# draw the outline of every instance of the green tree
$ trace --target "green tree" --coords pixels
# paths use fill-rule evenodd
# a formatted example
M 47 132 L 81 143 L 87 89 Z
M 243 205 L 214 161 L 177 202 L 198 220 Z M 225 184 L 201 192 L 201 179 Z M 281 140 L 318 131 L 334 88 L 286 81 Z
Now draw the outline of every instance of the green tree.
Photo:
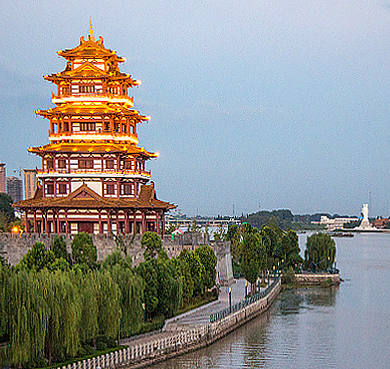
M 263 226 L 260 232 L 264 240 L 266 249 L 267 260 L 267 264 L 266 269 L 270 270 L 275 266 L 277 265 L 277 261 L 275 261 L 275 253 L 279 246 L 278 247 L 279 243 L 278 237 L 274 230 L 271 227 L 267 226 Z
M 83 342 L 92 341 L 95 345 L 99 330 L 98 322 L 99 306 L 98 307 L 99 288 L 97 274 L 101 272 L 93 272 L 89 269 L 85 274 L 80 268 L 73 268 L 71 275 L 73 283 L 80 292 L 80 314 L 79 329 L 80 341 Z
M 63 237 L 61 236 L 55 236 L 55 237 L 51 246 L 51 250 L 53 251 L 55 258 L 62 258 L 65 260 L 69 260 L 69 255 L 67 251 L 67 248 L 66 243 Z
M 174 312 L 182 303 L 182 280 L 179 275 L 178 278 L 175 278 L 175 274 L 173 266 L 168 258 L 158 257 L 156 264 L 156 268 L 158 283 L 157 293 L 159 302 L 158 304 L 157 311 L 158 315 L 163 315 L 167 318 L 172 317 Z
M 27 252 L 23 257 L 20 262 L 18 267 L 25 267 L 29 270 L 33 270 L 38 271 L 46 267 L 49 267 L 50 264 L 54 262 L 55 258 L 54 254 L 51 250 L 47 250 L 43 242 L 36 242 Z
M 176 272 L 176 274 L 181 276 L 183 283 L 182 281 L 183 290 L 182 295 L 183 293 L 183 302 L 189 302 L 194 293 L 194 284 L 188 264 L 186 262 L 179 258 L 174 258 L 170 260 Z
M 259 233 L 252 232 L 245 235 L 242 242 L 240 246 L 240 266 L 245 279 L 251 283 L 252 293 L 255 291 L 256 283 L 261 268 L 264 263 L 264 259 L 266 251 L 265 248 L 264 241 Z
M 140 263 L 136 270 L 137 274 L 139 274 L 143 279 L 145 283 L 145 287 L 143 300 L 145 304 L 145 308 L 146 312 L 148 318 L 154 316 L 159 302 L 158 295 L 158 278 L 156 268 L 156 259 L 151 259 L 144 262 Z
M 144 255 L 145 260 L 155 259 L 162 248 L 162 244 L 161 239 L 157 233 L 148 231 L 146 232 L 145 232 L 142 238 L 141 243 L 142 248 L 145 248 Z
M 231 247 L 231 254 L 235 262 L 239 262 L 239 246 L 241 239 L 241 235 L 240 228 L 235 224 L 231 225 L 229 225 L 226 235 L 226 241 L 230 241 Z
M 142 303 L 144 292 L 144 281 L 141 276 L 133 272 L 131 268 L 131 259 L 129 256 L 123 257 L 120 249 L 117 249 L 113 254 L 108 255 L 103 264 L 104 267 L 110 269 L 113 280 L 119 286 L 121 293 L 121 308 L 122 312 L 120 326 L 120 331 L 121 337 L 127 337 L 137 331 L 142 320 L 143 313 L 142 310 Z
M 8 194 L 4 193 L 0 193 L 0 214 L 4 215 L 4 218 L 5 216 L 7 222 L 9 223 L 15 220 L 15 217 L 14 210 L 12 206 L 13 202 L 14 202 L 12 198 Z
M 295 268 L 304 261 L 300 255 L 300 250 L 298 241 L 298 237 L 295 231 L 289 230 L 283 235 L 281 244 L 282 248 L 282 258 L 284 265 L 284 269 L 288 270 L 289 266 Z
M 72 257 L 75 263 L 79 264 L 83 264 L 83 263 L 87 264 L 90 268 L 94 268 L 96 266 L 97 256 L 97 250 L 93 243 L 91 235 L 87 233 L 82 232 L 75 235 L 74 239 L 72 240 L 71 245 Z
M 196 249 L 195 253 L 199 258 L 204 267 L 205 272 L 204 273 L 203 281 L 205 286 L 210 289 L 215 285 L 216 273 L 217 258 L 215 254 L 213 249 L 208 245 L 204 245 Z
M 306 269 L 312 263 L 316 264 L 319 270 L 326 270 L 329 266 L 333 264 L 335 259 L 336 253 L 336 247 L 335 242 L 329 234 L 321 233 L 316 233 L 307 238 L 306 244 L 305 257 L 305 263 Z
M 9 311 L 8 313 L 9 291 L 9 280 L 11 271 L 8 264 L 4 260 L 0 260 L 0 342 L 9 338 L 8 323 L 8 319 Z
M 199 294 L 203 293 L 204 289 L 204 276 L 205 270 L 203 265 L 200 260 L 199 256 L 193 252 L 189 252 L 185 249 L 180 253 L 179 258 L 185 263 L 186 263 L 191 274 L 191 277 L 194 283 L 194 293 Z
M 96 274 L 99 288 L 98 299 L 98 319 L 99 333 L 108 338 L 118 338 L 120 332 L 121 308 L 120 304 L 121 294 L 119 286 L 113 281 L 111 274 L 109 270 L 103 270 Z

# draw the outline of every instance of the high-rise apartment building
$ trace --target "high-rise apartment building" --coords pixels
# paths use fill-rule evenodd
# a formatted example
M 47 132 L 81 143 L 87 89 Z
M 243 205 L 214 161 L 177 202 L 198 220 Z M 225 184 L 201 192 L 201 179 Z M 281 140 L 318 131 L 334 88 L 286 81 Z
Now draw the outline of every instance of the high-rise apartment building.
M 0 163 L 0 193 L 6 193 L 6 170 L 5 168 L 6 164 L 2 163 Z
M 18 202 L 22 200 L 23 199 L 22 194 L 22 180 L 17 177 L 13 176 L 10 176 L 6 178 L 7 186 L 7 194 L 12 198 L 14 202 Z
M 37 185 L 37 170 L 35 169 L 24 169 L 24 190 L 25 198 L 26 200 L 34 197 Z

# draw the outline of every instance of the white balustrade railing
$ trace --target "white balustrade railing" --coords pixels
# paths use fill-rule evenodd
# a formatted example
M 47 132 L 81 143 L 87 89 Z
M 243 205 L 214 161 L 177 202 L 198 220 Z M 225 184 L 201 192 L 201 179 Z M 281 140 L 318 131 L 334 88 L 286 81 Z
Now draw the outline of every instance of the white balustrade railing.
M 141 344 L 135 343 L 127 348 L 113 352 L 109 354 L 101 355 L 91 359 L 81 361 L 58 368 L 56 369 L 96 369 L 113 368 L 153 357 L 184 348 L 200 343 L 208 337 L 208 333 L 211 332 L 215 334 L 233 325 L 236 319 L 235 314 L 231 314 L 222 319 L 217 322 L 184 331 Z M 250 312 L 260 307 L 261 310 L 267 306 L 269 298 L 269 302 L 271 302 L 280 289 L 280 280 L 268 293 L 265 297 L 253 304 L 245 307 Z M 244 310 L 241 310 L 236 313 L 238 314 Z

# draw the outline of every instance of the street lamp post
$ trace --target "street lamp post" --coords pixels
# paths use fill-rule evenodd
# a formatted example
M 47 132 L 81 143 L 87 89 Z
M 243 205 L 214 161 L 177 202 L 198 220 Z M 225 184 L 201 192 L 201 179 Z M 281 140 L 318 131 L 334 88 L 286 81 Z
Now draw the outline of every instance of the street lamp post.
M 229 287 L 229 307 L 231 310 L 231 287 Z

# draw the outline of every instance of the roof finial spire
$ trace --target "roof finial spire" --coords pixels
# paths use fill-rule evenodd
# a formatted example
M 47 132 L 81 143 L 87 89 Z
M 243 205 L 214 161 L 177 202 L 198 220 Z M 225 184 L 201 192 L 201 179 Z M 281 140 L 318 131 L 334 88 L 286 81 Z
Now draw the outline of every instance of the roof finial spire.
M 89 33 L 88 39 L 92 41 L 95 41 L 95 39 L 93 35 L 94 31 L 92 27 L 92 19 L 90 16 L 90 20 Z

